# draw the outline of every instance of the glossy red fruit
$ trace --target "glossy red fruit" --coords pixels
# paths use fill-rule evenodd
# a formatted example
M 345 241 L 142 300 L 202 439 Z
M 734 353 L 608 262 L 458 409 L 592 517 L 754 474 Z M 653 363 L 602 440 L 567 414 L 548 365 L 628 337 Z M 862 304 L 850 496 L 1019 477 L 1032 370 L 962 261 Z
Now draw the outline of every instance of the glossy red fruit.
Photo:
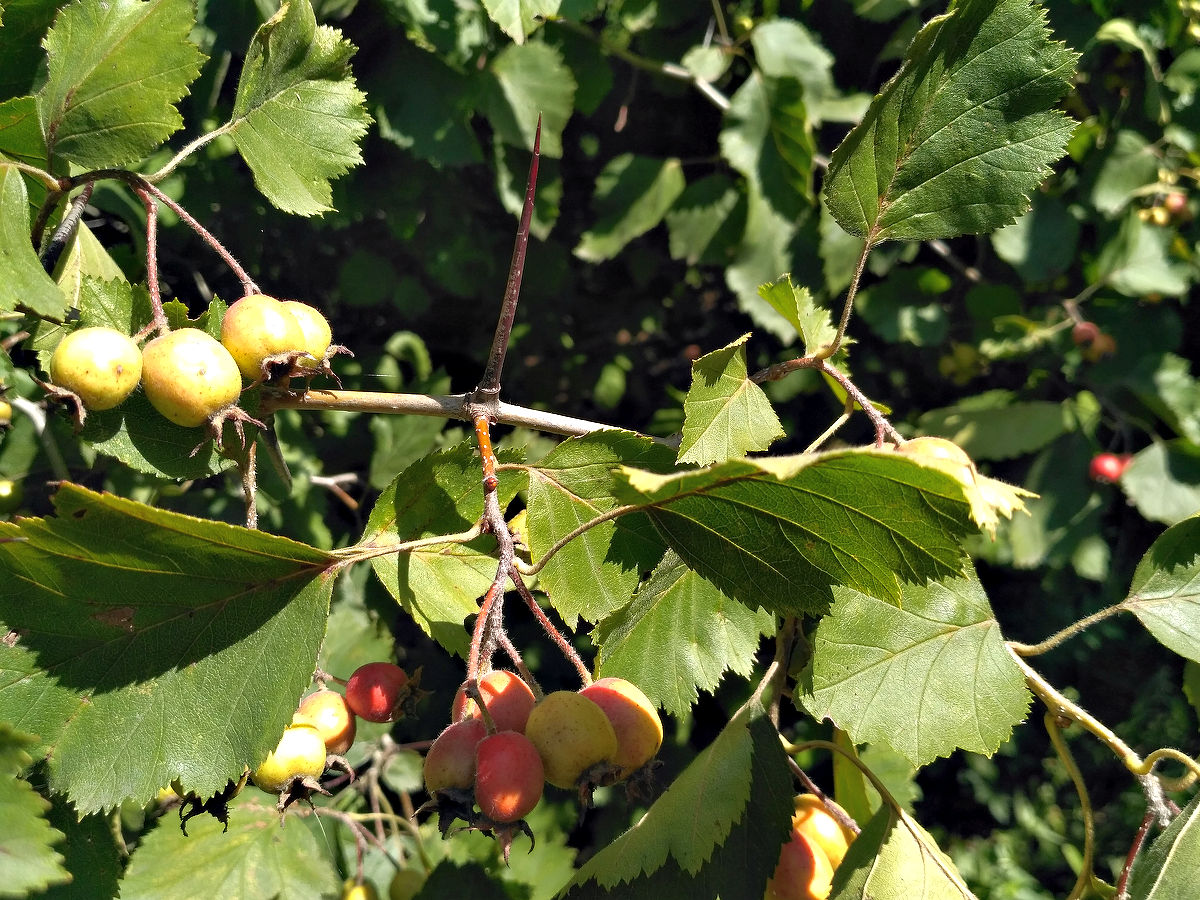
M 537 702 L 531 689 L 517 674 L 506 670 L 495 670 L 479 677 L 479 689 L 497 731 L 514 731 L 523 733 L 530 713 Z M 452 720 L 457 721 L 465 717 L 479 717 L 481 714 L 475 701 L 467 697 L 465 685 L 460 687 L 455 697 L 452 709 Z
M 466 790 L 471 788 L 475 782 L 476 764 L 476 751 L 479 744 L 486 736 L 486 729 L 482 719 L 470 718 L 452 724 L 442 731 L 432 744 L 426 756 L 423 769 L 424 781 L 427 792 L 432 794 L 436 791 L 453 789 Z
M 613 726 L 617 738 L 618 752 L 613 762 L 622 768 L 618 778 L 625 778 L 654 758 L 663 742 L 663 725 L 654 706 L 638 687 L 625 679 L 605 676 L 578 692 L 600 706 Z
M 1089 477 L 1093 480 L 1101 482 L 1114 482 L 1119 479 L 1131 460 L 1131 455 L 1120 455 L 1109 453 L 1096 454 L 1091 461 L 1089 467 Z
M 475 796 L 477 805 L 485 816 L 497 823 L 514 822 L 529 814 L 541 798 L 545 779 L 542 761 L 532 742 L 522 734 L 512 731 L 502 731 L 486 737 L 478 744 L 475 783 Z
M 391 663 L 373 662 L 359 667 L 351 676 L 346 685 L 346 701 L 351 710 L 360 717 L 369 721 L 381 723 L 393 721 L 399 713 L 398 707 L 407 696 L 408 676 L 404 669 Z

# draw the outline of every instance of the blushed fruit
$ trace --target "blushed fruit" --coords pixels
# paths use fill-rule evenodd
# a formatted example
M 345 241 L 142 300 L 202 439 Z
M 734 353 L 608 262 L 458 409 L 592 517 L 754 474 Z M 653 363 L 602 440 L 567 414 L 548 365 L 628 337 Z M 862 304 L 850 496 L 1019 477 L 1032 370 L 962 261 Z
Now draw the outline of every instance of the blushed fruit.
M 400 704 L 407 696 L 408 676 L 404 669 L 391 663 L 375 662 L 358 667 L 347 682 L 345 697 L 347 705 L 358 716 L 371 722 L 384 723 L 393 721 L 399 711 Z
M 1100 329 L 1094 322 L 1088 321 L 1080 321 L 1073 326 L 1072 331 L 1072 340 L 1078 346 L 1090 345 L 1101 333 Z
M 312 359 L 303 357 L 298 360 L 299 365 L 313 368 L 323 361 L 332 341 L 331 329 L 327 320 L 322 313 L 310 305 L 297 301 L 281 301 L 283 308 L 291 313 L 301 330 L 303 337 L 302 342 L 293 349 L 303 350 L 310 355 Z
M 535 706 L 526 723 L 525 734 L 536 748 L 543 762 L 546 782 L 559 787 L 572 789 L 583 773 L 599 763 L 613 761 L 617 755 L 617 738 L 612 725 L 602 709 L 590 699 L 572 691 L 557 691 L 546 696 Z
M 86 409 L 100 411 L 113 408 L 122 403 L 137 386 L 143 370 L 142 352 L 130 337 L 114 329 L 102 327 L 85 327 L 77 330 L 63 338 L 53 352 L 49 366 L 50 379 L 53 384 L 71 391 L 79 397 Z
M 764 900 L 825 900 L 832 890 L 833 867 L 821 849 L 802 834 L 793 829 L 791 840 L 783 845 L 777 867 L 772 877 L 767 883 Z
M 533 692 L 520 676 L 507 670 L 494 670 L 478 678 L 480 693 L 497 730 L 524 732 L 529 715 L 536 703 Z M 457 691 L 452 708 L 452 720 L 457 721 L 465 717 L 481 717 L 477 703 L 467 696 L 465 685 Z
M 1094 456 L 1089 465 L 1089 477 L 1093 480 L 1101 482 L 1115 482 L 1120 478 L 1132 459 L 1130 455 L 1120 455 L 1109 453 L 1102 453 Z
M 453 723 L 441 732 L 427 752 L 423 766 L 424 781 L 427 792 L 433 795 L 434 791 L 453 789 L 466 790 L 471 788 L 475 781 L 477 745 L 486 737 L 486 729 L 482 720 L 472 718 Z
M 303 348 L 304 333 L 296 319 L 280 301 L 267 295 L 251 294 L 240 299 L 229 307 L 222 321 L 221 344 L 229 351 L 241 373 L 251 380 L 260 379 L 263 361 L 272 356 Z
M 344 754 L 353 743 L 356 733 L 356 719 L 341 694 L 331 690 L 321 690 L 304 697 L 292 721 L 311 724 L 320 732 L 328 753 L 338 755 Z
M 835 871 L 841 863 L 854 837 L 853 833 L 849 832 L 834 818 L 820 798 L 813 794 L 807 793 L 798 795 L 794 802 L 793 828 L 818 846 L 824 853 Z
M 537 750 L 528 738 L 516 731 L 502 731 L 485 737 L 478 745 L 476 751 L 475 799 L 482 813 L 494 822 L 501 823 L 515 822 L 528 814 L 538 803 L 542 795 L 545 778 L 543 764 Z
M 142 384 L 147 397 L 156 410 L 171 422 L 186 427 L 200 426 L 216 413 L 233 405 L 240 395 L 241 377 L 236 364 L 226 349 L 206 332 L 192 328 L 182 328 L 151 341 L 142 351 Z
M 952 476 L 962 484 L 972 488 L 976 483 L 974 463 L 966 452 L 956 444 L 948 439 L 931 436 L 921 436 L 906 441 L 896 446 L 896 452 L 910 456 L 924 465 L 939 469 Z
M 271 752 L 261 764 L 252 771 L 251 777 L 256 786 L 269 793 L 279 793 L 291 778 L 298 776 L 317 778 L 324 772 L 326 757 L 326 747 L 319 731 L 313 726 L 306 724 L 293 724 L 286 728 L 275 750 Z
M 368 882 L 356 883 L 352 878 L 344 882 L 341 900 L 379 900 L 379 894 L 373 885 Z
M 1106 357 L 1115 353 L 1117 349 L 1117 342 L 1111 335 L 1102 332 L 1092 341 L 1091 345 L 1085 348 L 1083 352 L 1084 358 L 1091 362 L 1097 362 Z
M 389 900 L 412 900 L 420 891 L 426 880 L 426 874 L 417 869 L 408 868 L 397 870 L 389 886 Z
M 637 686 L 622 678 L 606 676 L 579 690 L 580 694 L 600 706 L 612 725 L 617 738 L 618 750 L 613 762 L 622 768 L 618 778 L 625 778 L 654 758 L 662 744 L 663 728 L 661 720 L 653 704 Z

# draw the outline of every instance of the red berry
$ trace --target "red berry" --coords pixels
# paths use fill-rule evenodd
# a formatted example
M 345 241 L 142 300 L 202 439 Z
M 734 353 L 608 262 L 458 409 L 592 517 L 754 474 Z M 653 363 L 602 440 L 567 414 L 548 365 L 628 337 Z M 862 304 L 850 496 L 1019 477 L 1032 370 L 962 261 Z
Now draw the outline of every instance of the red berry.
M 431 794 L 439 790 L 455 789 L 466 790 L 474 784 L 476 765 L 476 748 L 486 736 L 486 728 L 481 718 L 469 718 L 452 724 L 443 730 L 431 746 L 425 758 L 423 772 L 426 790 Z
M 1114 482 L 1118 480 L 1129 463 L 1132 457 L 1128 454 L 1120 455 L 1109 453 L 1102 453 L 1093 457 L 1089 466 L 1089 477 L 1095 481 L 1106 482 Z
M 543 764 L 537 750 L 529 739 L 517 732 L 503 731 L 484 738 L 477 746 L 475 786 L 475 799 L 482 813 L 494 822 L 501 823 L 513 822 L 524 817 L 536 806 L 542 795 L 544 780 Z
M 530 713 L 536 702 L 533 692 L 517 674 L 504 670 L 495 670 L 479 677 L 479 688 L 485 704 L 497 730 L 523 732 Z M 457 721 L 466 716 L 477 717 L 481 715 L 476 702 L 467 697 L 465 685 L 457 691 L 452 708 L 452 720 Z
M 1080 321 L 1072 328 L 1072 339 L 1077 346 L 1081 346 L 1090 345 L 1101 333 L 1099 328 L 1094 322 L 1088 321 Z
M 394 721 L 399 711 L 398 707 L 409 695 L 407 674 L 401 667 L 385 662 L 376 662 L 363 665 L 354 672 L 346 684 L 346 703 L 356 715 L 369 721 L 382 723 Z

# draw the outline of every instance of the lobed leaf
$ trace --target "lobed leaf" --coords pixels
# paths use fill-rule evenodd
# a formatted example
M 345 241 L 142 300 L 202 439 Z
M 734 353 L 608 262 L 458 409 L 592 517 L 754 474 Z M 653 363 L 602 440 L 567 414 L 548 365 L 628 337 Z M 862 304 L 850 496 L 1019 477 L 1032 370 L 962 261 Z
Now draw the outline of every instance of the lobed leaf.
M 663 472 L 671 468 L 672 454 L 668 448 L 638 434 L 612 429 L 565 440 L 529 470 L 529 491 L 527 501 L 527 537 L 533 562 L 539 561 L 553 544 L 580 525 L 616 508 L 614 469 L 623 464 L 635 464 Z M 643 573 L 651 569 L 661 558 L 666 547 L 644 516 L 625 516 L 596 525 L 573 539 L 548 560 L 539 575 L 539 585 L 571 628 L 580 616 L 595 623 L 627 604 Z
M 857 743 L 880 743 L 892 748 L 918 767 L 959 748 L 990 755 L 1008 738 L 1013 726 L 1025 718 L 1030 700 L 1019 668 L 1007 653 L 997 621 L 972 567 L 966 575 L 922 586 L 904 585 L 899 607 L 849 588 L 836 588 L 833 609 L 817 626 L 803 705 L 816 719 L 829 718 Z
M 789 830 L 794 790 L 778 735 L 760 707 L 748 704 L 733 718 L 717 738 L 687 768 L 633 827 L 589 860 L 559 895 L 566 900 L 599 900 L 619 895 L 626 900 L 649 900 L 666 897 L 688 897 L 697 900 L 759 900 L 778 861 L 779 849 Z
M 331 181 L 363 162 L 358 145 L 372 118 L 365 112 L 365 96 L 356 86 L 348 64 L 355 49 L 337 30 L 325 25 L 318 26 L 309 0 L 289 0 L 254 34 L 239 82 L 229 130 L 238 149 L 253 172 L 256 186 L 275 206 L 286 212 L 309 216 L 331 209 Z
M 1157 538 L 1138 564 L 1131 583 L 1129 595 L 1121 605 L 1134 614 L 1160 643 L 1177 653 L 1193 661 L 1200 662 L 1200 516 L 1194 515 L 1168 529 Z
M 326 850 L 313 832 L 294 817 L 281 828 L 277 811 L 257 792 L 231 806 L 228 832 L 223 832 L 221 823 L 208 815 L 190 819 L 186 836 L 169 815 L 146 835 L 131 857 L 121 884 L 121 900 L 210 900 L 214 897 L 276 897 L 291 900 L 319 900 L 336 895 L 341 885 Z
M 0 162 L 0 313 L 9 313 L 21 309 L 49 319 L 62 320 L 66 313 L 66 299 L 61 290 L 44 270 L 33 247 L 30 236 L 30 211 L 24 177 L 15 167 Z
M 686 716 L 698 698 L 698 690 L 713 691 L 728 670 L 745 677 L 752 671 L 761 635 L 774 633 L 775 617 L 762 610 L 756 612 L 732 600 L 683 564 L 677 554 L 670 550 L 631 601 L 600 624 L 592 637 L 598 646 L 598 677 L 621 676 L 638 685 L 655 705 L 678 717 Z
M 962 880 L 953 863 L 940 849 L 932 837 L 908 814 L 885 805 L 874 816 L 851 845 L 842 863 L 836 871 L 830 900 L 974 900 L 975 896 Z
M 1015 220 L 1031 206 L 1027 195 L 1049 174 L 1049 166 L 1062 155 L 1075 123 L 1053 108 L 1070 86 L 1077 56 L 1050 38 L 1043 9 L 1027 0 L 960 0 L 948 14 L 930 21 L 916 36 L 899 71 L 872 102 L 865 117 L 833 153 L 825 183 L 826 204 L 841 227 L 873 244 L 892 239 L 922 240 L 986 232 Z
M 488 552 L 495 542 L 485 537 L 465 544 L 449 542 L 374 557 L 371 564 L 382 583 L 420 627 L 447 650 L 465 657 L 469 641 L 463 620 L 479 611 L 477 601 L 496 577 L 497 560 Z M 468 531 L 482 514 L 483 498 L 479 462 L 471 441 L 422 458 L 404 469 L 381 494 L 370 514 L 365 532 L 356 549 L 381 549 L 413 540 Z M 520 478 L 507 473 L 500 481 L 500 504 L 503 509 L 523 486 Z M 499 450 L 500 463 L 517 462 L 520 457 L 516 450 Z
M 211 794 L 272 750 L 312 675 L 325 629 L 334 559 L 319 550 L 280 537 L 160 510 L 67 483 L 54 496 L 57 517 L 0 524 L 0 537 L 17 539 L 0 544 L 0 567 L 7 589 L 0 599 L 0 619 L 9 634 L 0 644 L 0 718 L 39 736 L 38 752 L 48 757 L 50 788 L 67 794 L 81 813 L 110 808 L 127 799 L 144 802 L 177 776 L 196 793 Z
M 902 581 L 919 583 L 961 572 L 964 558 L 960 540 L 971 528 L 961 486 L 947 474 L 920 466 L 895 454 L 865 448 L 820 454 L 732 461 L 702 469 L 665 476 L 626 468 L 620 474 L 627 483 L 624 499 L 644 510 L 665 540 L 688 566 L 734 600 L 783 614 L 824 612 L 832 596 L 831 585 L 843 584 L 895 603 L 900 602 Z
M 64 857 L 54 846 L 63 842 L 65 836 L 47 821 L 46 815 L 51 804 L 38 794 L 29 783 L 17 775 L 32 762 L 26 750 L 38 744 L 36 738 L 15 730 L 6 722 L 0 721 L 0 806 L 5 812 L 0 818 L 0 894 L 7 896 L 23 896 L 72 879 L 70 870 L 64 867 Z
M 774 441 L 786 434 L 763 389 L 748 378 L 745 347 L 750 335 L 746 334 L 727 346 L 700 357 L 692 362 L 692 384 L 684 401 L 684 422 L 677 462 L 703 464 L 725 461 L 752 452 L 766 450 Z
M 143 158 L 184 124 L 175 104 L 186 94 L 206 57 L 188 38 L 196 20 L 189 0 L 78 0 L 62 9 L 44 41 L 48 59 L 48 77 L 37 97 L 48 152 L 85 168 L 115 167 Z
M 811 356 L 824 347 L 832 343 L 836 336 L 836 329 L 832 324 L 828 310 L 817 305 L 808 287 L 792 285 L 791 276 L 787 275 L 781 279 L 761 285 L 758 290 L 761 297 L 793 327 L 804 346 L 804 355 Z

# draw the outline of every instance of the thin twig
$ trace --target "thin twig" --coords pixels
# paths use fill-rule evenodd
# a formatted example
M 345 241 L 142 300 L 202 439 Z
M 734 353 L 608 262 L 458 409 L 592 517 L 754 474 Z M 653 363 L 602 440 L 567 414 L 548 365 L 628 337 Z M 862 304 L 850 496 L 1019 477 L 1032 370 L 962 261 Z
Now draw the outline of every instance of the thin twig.
M 1095 845 L 1094 817 L 1090 797 L 1081 773 L 1057 723 L 1057 717 L 1053 710 L 1048 710 L 1044 715 L 1044 724 L 1053 745 L 1077 792 L 1080 802 L 1084 825 L 1084 845 L 1083 856 L 1074 887 L 1066 900 L 1078 900 L 1083 897 L 1092 880 Z
M 826 359 L 830 358 L 840 349 L 851 314 L 854 301 L 868 257 L 873 246 L 870 237 L 864 241 L 864 246 L 856 265 L 854 273 L 848 289 L 842 313 L 834 340 L 828 345 L 817 351 L 814 356 L 818 358 Z
M 1008 641 L 1008 646 L 1016 653 L 1023 657 L 1035 656 L 1057 648 L 1071 638 L 1081 633 L 1089 627 L 1127 610 L 1124 604 L 1115 604 L 1083 618 L 1036 644 L 1026 644 L 1014 641 Z
M 1116 884 L 1116 891 L 1115 900 L 1128 900 L 1127 886 L 1132 867 L 1146 840 L 1150 826 L 1155 821 L 1155 815 L 1153 811 L 1148 811 L 1145 815 L 1127 854 L 1121 873 Z
M 146 262 L 147 282 L 152 312 L 152 320 L 139 333 L 137 337 L 143 337 L 155 331 L 161 336 L 167 334 L 170 328 L 162 303 L 160 289 L 157 259 L 157 203 L 153 195 L 146 189 L 135 187 L 134 191 L 142 201 L 146 212 Z
M 166 164 L 153 174 L 146 176 L 146 180 L 152 183 L 159 182 L 172 172 L 183 160 L 215 139 L 229 132 L 232 128 L 234 122 L 230 121 L 217 128 L 193 140 L 186 145 Z
M 638 505 L 627 505 L 617 507 L 599 515 L 583 523 L 557 540 L 554 544 L 549 547 L 536 563 L 518 565 L 519 572 L 525 576 L 532 576 L 538 574 L 552 557 L 570 542 L 595 526 L 627 514 L 645 508 Z
M 514 572 L 512 578 L 518 592 L 549 638 L 553 641 L 569 662 L 573 665 L 580 677 L 583 686 L 591 685 L 593 679 L 590 671 L 568 639 L 555 627 L 523 581 L 520 575 Z

